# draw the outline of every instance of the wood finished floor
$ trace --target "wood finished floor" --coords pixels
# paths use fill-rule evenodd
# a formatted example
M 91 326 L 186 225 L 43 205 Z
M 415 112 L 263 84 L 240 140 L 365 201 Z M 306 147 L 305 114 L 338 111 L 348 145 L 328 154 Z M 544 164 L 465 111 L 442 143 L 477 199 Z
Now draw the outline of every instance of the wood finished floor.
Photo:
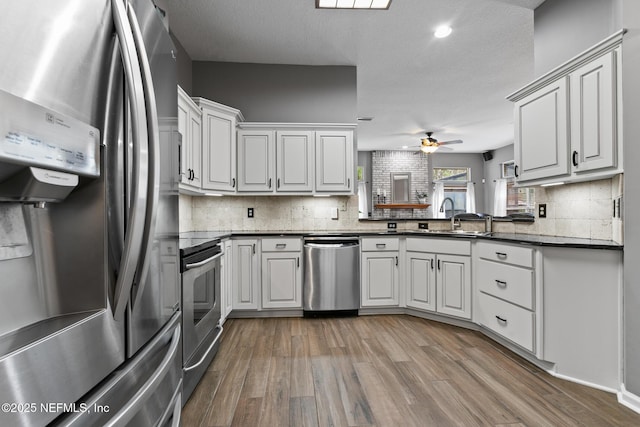
M 555 378 L 477 332 L 405 315 L 319 319 L 286 318 L 274 319 L 233 319 L 226 321 L 220 351 L 182 411 L 182 426 L 198 426 L 376 426 L 380 427 L 435 426 L 640 426 L 640 415 L 617 403 L 615 395 Z

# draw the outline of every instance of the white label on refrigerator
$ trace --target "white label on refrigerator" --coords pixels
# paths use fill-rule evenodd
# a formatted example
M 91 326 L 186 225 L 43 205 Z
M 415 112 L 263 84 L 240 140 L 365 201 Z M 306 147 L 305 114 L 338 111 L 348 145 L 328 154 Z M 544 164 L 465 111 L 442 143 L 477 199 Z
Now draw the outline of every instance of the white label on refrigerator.
M 64 115 L 0 90 L 0 162 L 16 163 L 31 166 L 40 166 L 87 176 L 100 176 L 99 150 L 100 134 L 98 129 L 71 117 Z

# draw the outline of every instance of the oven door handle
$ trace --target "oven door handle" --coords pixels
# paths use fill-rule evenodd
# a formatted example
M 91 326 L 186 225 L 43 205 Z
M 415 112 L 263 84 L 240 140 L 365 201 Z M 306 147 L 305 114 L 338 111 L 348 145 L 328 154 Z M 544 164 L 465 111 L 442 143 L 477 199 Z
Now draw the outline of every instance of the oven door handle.
M 185 271 L 191 269 L 200 267 L 212 261 L 217 258 L 222 256 L 222 253 L 219 253 L 215 255 L 202 261 L 194 263 L 187 263 L 185 266 Z
M 209 354 L 215 345 L 219 340 L 221 336 L 224 329 L 223 329 L 222 325 L 218 324 L 219 329 L 220 329 L 216 337 L 210 345 L 198 362 L 191 366 L 187 367 L 186 366 L 183 370 L 185 373 L 194 369 L 201 365 L 206 359 Z

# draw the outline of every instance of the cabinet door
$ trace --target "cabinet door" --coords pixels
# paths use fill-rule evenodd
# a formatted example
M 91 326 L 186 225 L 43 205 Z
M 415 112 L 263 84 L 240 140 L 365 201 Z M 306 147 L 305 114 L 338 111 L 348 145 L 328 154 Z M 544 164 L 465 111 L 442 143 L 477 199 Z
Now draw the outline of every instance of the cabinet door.
M 276 157 L 277 171 L 277 191 L 310 192 L 313 190 L 313 150 L 314 133 L 310 131 L 277 131 Z
M 224 114 L 203 109 L 203 154 L 202 163 L 203 167 L 202 188 L 206 190 L 223 191 L 235 191 L 236 187 L 236 141 L 235 132 L 236 124 L 235 118 Z
M 315 163 L 316 191 L 321 192 L 348 192 L 352 190 L 354 175 L 353 144 L 353 133 L 350 131 L 316 131 L 315 138 Z
M 576 173 L 586 172 L 597 169 L 616 166 L 616 89 L 616 52 L 612 51 L 571 73 L 570 77 L 572 164 Z
M 189 166 L 191 170 L 191 176 L 190 185 L 200 188 L 202 184 L 202 138 L 201 117 L 198 111 L 192 111 L 189 117 L 189 124 L 190 128 L 189 133 L 190 140 L 188 150 L 189 162 Z
M 233 309 L 249 309 L 258 310 L 258 265 L 256 251 L 257 241 L 252 239 L 250 240 L 239 240 L 233 241 L 233 301 L 232 303 Z
M 423 310 L 436 311 L 436 273 L 435 269 L 436 257 L 432 254 L 406 251 L 407 267 L 406 273 L 407 287 L 406 305 L 409 307 Z
M 366 252 L 362 254 L 362 288 L 361 303 L 363 307 L 384 306 L 399 306 L 398 287 L 398 252 Z
M 263 253 L 262 258 L 262 308 L 302 308 L 302 296 L 300 258 L 300 252 L 281 252 L 279 253 Z
M 519 101 L 515 105 L 515 143 L 514 147 L 516 162 L 516 177 L 518 181 L 525 181 L 566 175 L 570 174 L 569 161 L 569 128 L 567 98 L 567 78 L 562 78 L 539 90 Z
M 178 130 L 182 137 L 180 157 L 180 170 L 181 178 L 180 183 L 192 187 L 200 188 L 201 184 L 201 151 L 202 147 L 201 142 L 202 135 L 201 122 L 201 111 L 182 89 L 178 87 Z
M 438 303 L 437 311 L 441 313 L 463 318 L 471 319 L 471 291 L 470 268 L 470 261 L 469 257 L 453 255 L 438 255 L 436 263 L 437 265 L 437 293 Z
M 238 132 L 238 191 L 257 192 L 273 192 L 274 149 L 273 145 L 274 135 L 273 131 L 244 130 Z

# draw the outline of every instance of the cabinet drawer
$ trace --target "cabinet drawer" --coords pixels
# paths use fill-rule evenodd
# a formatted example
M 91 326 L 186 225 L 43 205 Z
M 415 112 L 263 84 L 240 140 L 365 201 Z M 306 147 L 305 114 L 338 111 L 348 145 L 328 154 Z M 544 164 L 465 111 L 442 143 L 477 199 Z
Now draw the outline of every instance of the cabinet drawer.
M 262 240 L 262 252 L 272 252 L 295 251 L 300 251 L 302 246 L 301 245 L 301 239 L 297 238 L 266 238 Z
M 436 239 L 428 237 L 420 238 L 413 238 L 411 237 L 406 239 L 406 247 L 407 251 L 426 252 L 444 254 L 467 255 L 467 256 L 471 254 L 471 244 L 469 240 L 459 239 Z
M 399 242 L 398 238 L 363 238 L 361 244 L 361 251 L 397 251 L 399 248 Z
M 531 310 L 533 309 L 534 291 L 533 271 L 528 269 L 502 264 L 492 262 L 481 259 L 478 262 L 477 275 L 478 289 L 483 292 L 505 300 Z
M 525 309 L 480 292 L 479 296 L 478 319 L 482 325 L 528 350 L 534 352 L 534 313 Z
M 486 259 L 503 263 L 511 264 L 529 268 L 533 267 L 533 248 L 511 246 L 499 243 L 479 242 L 477 247 L 479 257 Z

